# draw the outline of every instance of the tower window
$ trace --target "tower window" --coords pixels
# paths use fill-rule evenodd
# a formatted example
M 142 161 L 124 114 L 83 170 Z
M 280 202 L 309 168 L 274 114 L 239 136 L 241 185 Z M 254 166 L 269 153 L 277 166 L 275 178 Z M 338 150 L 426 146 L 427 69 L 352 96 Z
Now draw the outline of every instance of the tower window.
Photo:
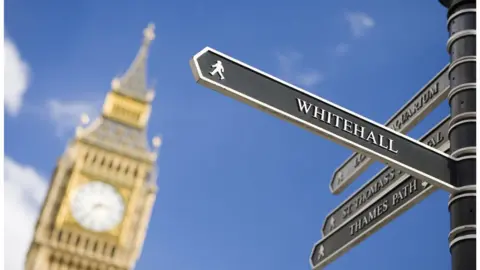
M 112 247 L 111 254 L 112 259 L 115 255 L 116 251 L 116 247 L 114 247 L 116 246 Z
M 62 233 L 61 229 L 58 233 L 57 239 L 60 243 L 62 237 Z
M 102 255 L 105 255 L 106 252 L 108 247 L 108 243 L 105 243 L 103 247 Z
M 75 243 L 75 246 L 78 247 L 80 242 L 81 236 L 79 236 L 81 235 L 77 236 Z
M 95 241 L 93 247 L 93 252 L 96 252 L 98 244 L 98 241 Z
M 68 232 L 66 241 L 67 245 L 70 241 L 72 233 L 70 232 Z

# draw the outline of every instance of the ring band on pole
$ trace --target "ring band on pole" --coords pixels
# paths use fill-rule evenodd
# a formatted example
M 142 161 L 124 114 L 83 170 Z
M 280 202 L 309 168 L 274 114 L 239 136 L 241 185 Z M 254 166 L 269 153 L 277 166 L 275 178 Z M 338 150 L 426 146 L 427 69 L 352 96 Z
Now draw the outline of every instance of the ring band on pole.
M 451 248 L 452 246 L 458 242 L 466 240 L 476 239 L 476 234 L 470 234 L 468 235 L 462 236 L 455 238 L 449 243 L 449 247 Z
M 456 192 L 452 194 L 449 195 L 449 199 L 451 199 L 453 196 L 467 192 L 476 192 L 476 185 L 465 185 L 467 186 L 458 187 Z
M 476 36 L 476 30 L 474 29 L 469 29 L 467 30 L 463 30 L 451 35 L 447 42 L 447 50 L 450 54 L 451 47 L 455 41 L 456 42 L 459 39 L 464 37 L 471 36 Z
M 454 159 L 457 161 L 461 161 L 469 159 L 476 159 L 476 155 L 466 155 L 468 156 L 464 156 L 460 157 Z
M 460 148 L 451 153 L 451 156 L 455 158 L 461 156 L 465 154 L 472 154 L 476 156 L 476 146 L 471 146 L 473 147 L 466 147 Z
M 450 101 L 454 95 L 462 91 L 474 89 L 476 89 L 476 82 L 470 82 L 472 83 L 467 83 L 461 84 L 453 88 L 452 88 L 447 97 L 448 97 L 449 102 Z
M 461 64 L 466 63 L 472 62 L 476 63 L 476 56 L 464 56 L 457 59 L 452 62 L 451 63 L 448 68 L 448 77 L 450 77 L 450 74 L 452 70 Z
M 471 224 L 467 225 L 459 226 L 450 231 L 448 237 L 450 243 L 455 237 L 457 235 L 463 232 L 468 231 L 475 231 L 476 233 L 476 225 L 474 224 Z
M 450 198 L 456 194 L 460 194 L 466 192 L 476 192 L 476 185 L 465 185 L 467 186 L 458 187 L 456 192 L 454 194 L 450 194 L 449 197 Z
M 452 196 L 449 200 L 448 202 L 448 206 L 449 208 L 451 204 L 455 201 L 462 198 L 472 197 L 476 197 L 476 193 L 463 193 L 461 194 Z
M 465 112 L 463 113 L 458 114 L 455 116 L 450 118 L 449 124 L 450 126 L 455 123 L 463 120 L 470 119 L 476 119 L 476 112 Z
M 476 8 L 468 8 L 470 9 L 466 9 L 458 11 L 449 16 L 449 18 L 447 20 L 447 27 L 449 26 L 451 21 L 460 15 L 467 13 L 476 13 Z
M 448 136 L 449 136 L 452 130 L 461 125 L 469 123 L 476 123 L 476 119 L 466 119 L 461 121 L 460 121 L 450 126 L 447 132 Z

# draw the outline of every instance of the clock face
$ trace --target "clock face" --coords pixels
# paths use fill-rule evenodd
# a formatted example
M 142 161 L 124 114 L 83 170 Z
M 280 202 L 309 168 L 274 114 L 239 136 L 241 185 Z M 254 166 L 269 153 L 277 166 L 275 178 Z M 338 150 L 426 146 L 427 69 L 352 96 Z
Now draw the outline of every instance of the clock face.
M 100 181 L 93 181 L 79 187 L 73 191 L 70 202 L 71 211 L 72 215 L 79 224 L 87 229 L 97 232 L 104 232 L 112 229 L 122 221 L 125 209 L 125 206 L 123 198 L 113 186 Z

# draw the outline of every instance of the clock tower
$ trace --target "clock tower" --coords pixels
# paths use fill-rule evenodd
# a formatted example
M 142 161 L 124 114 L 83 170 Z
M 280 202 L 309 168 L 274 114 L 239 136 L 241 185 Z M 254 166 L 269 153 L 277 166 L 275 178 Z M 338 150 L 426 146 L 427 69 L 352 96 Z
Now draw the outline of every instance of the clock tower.
M 155 36 L 154 25 L 150 24 L 144 31 L 144 37 L 140 50 L 130 67 L 123 76 L 113 79 L 111 91 L 106 94 L 102 115 L 90 123 L 86 115 L 82 115 L 82 124 L 77 129 L 74 137 L 67 146 L 63 155 L 59 158 L 52 176 L 50 186 L 39 217 L 25 263 L 25 270 L 133 270 L 141 252 L 157 191 L 155 167 L 160 140 L 157 136 L 152 141 L 153 148 L 149 146 L 146 129 L 148 123 L 154 92 L 146 87 L 146 64 L 149 47 Z

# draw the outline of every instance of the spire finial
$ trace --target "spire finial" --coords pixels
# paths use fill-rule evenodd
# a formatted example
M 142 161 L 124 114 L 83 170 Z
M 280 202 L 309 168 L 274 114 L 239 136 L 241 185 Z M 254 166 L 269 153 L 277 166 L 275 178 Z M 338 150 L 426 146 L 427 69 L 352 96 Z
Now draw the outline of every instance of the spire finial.
M 160 136 L 156 136 L 152 138 L 152 143 L 155 149 L 158 149 L 160 146 L 162 142 L 161 138 Z
M 150 102 L 151 94 L 149 94 L 150 90 L 151 89 L 147 89 L 146 80 L 146 64 L 148 56 L 148 51 L 150 43 L 155 39 L 155 26 L 153 23 L 149 23 L 147 27 L 143 31 L 143 42 L 137 55 L 133 62 L 125 74 L 119 78 L 115 78 L 112 82 L 112 90 L 116 91 L 122 94 L 138 100 Z
M 155 39 L 155 34 L 154 29 L 155 31 L 155 25 L 153 23 L 149 23 L 147 27 L 148 28 L 145 28 L 143 32 L 144 36 L 144 42 L 147 43 L 147 42 L 149 43 Z
M 90 118 L 89 117 L 86 113 L 82 113 L 80 119 L 82 125 L 86 125 L 90 122 Z

